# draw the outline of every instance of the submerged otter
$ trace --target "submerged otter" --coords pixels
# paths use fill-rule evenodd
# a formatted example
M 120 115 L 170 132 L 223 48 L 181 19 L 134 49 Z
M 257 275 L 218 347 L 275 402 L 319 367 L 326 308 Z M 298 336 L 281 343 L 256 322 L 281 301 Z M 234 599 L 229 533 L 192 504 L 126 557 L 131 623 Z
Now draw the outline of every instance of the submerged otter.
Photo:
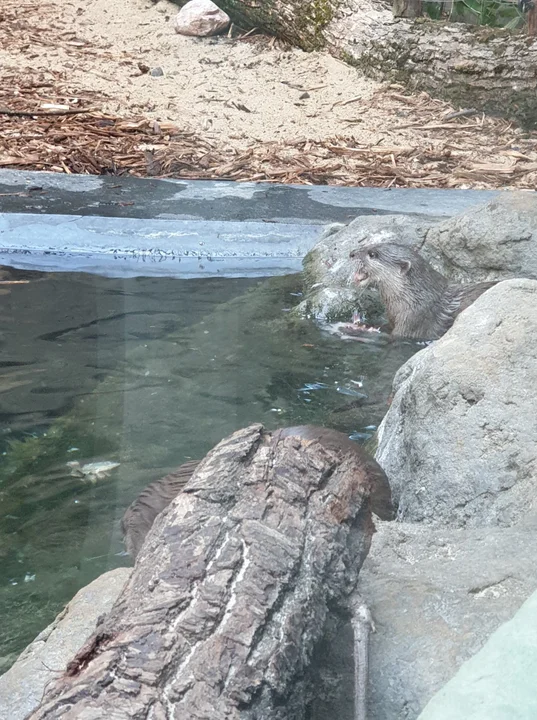
M 359 265 L 354 277 L 359 284 L 364 285 L 369 282 L 378 287 L 394 336 L 427 340 L 434 340 L 443 335 L 452 325 L 456 316 L 474 302 L 481 294 L 494 285 L 496 281 L 462 285 L 452 284 L 415 251 L 406 246 L 393 243 L 378 243 L 351 252 L 350 257 L 359 261 Z
M 127 551 L 134 559 L 138 554 L 146 536 L 158 514 L 167 507 L 183 488 L 195 470 L 200 461 L 189 461 L 180 466 L 177 470 L 153 482 L 146 487 L 126 510 L 121 521 L 121 527 Z
M 121 522 L 121 526 L 127 551 L 134 559 L 138 554 L 146 536 L 158 514 L 168 506 L 184 487 L 195 471 L 200 461 L 189 461 L 181 466 L 174 472 L 148 485 L 125 511 Z M 379 464 L 359 446 L 343 433 L 327 428 L 306 425 L 286 428 L 279 431 L 281 437 L 295 436 L 305 440 L 317 440 L 327 449 L 335 453 L 353 453 L 358 456 L 364 473 L 371 482 L 371 508 L 378 517 L 384 520 L 391 520 L 395 515 L 391 497 L 391 492 L 387 477 Z

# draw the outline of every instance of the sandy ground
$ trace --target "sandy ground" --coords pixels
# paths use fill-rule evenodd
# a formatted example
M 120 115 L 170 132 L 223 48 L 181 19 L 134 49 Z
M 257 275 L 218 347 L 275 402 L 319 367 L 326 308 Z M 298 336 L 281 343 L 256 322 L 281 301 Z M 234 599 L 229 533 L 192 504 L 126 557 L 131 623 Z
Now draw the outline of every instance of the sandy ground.
M 403 144 L 416 133 L 395 129 L 409 114 L 408 106 L 389 98 L 372 99 L 384 86 L 360 75 L 358 71 L 324 53 L 307 53 L 294 49 L 270 49 L 269 43 L 254 40 L 202 39 L 185 37 L 174 32 L 171 21 L 179 8 L 166 0 L 155 3 L 151 0 L 78 0 L 66 3 L 61 0 L 54 0 L 44 5 L 54 9 L 55 22 L 63 43 L 38 54 L 34 61 L 44 69 L 65 72 L 73 85 L 96 92 L 106 98 L 100 107 L 120 114 L 142 113 L 160 120 L 168 120 L 187 130 L 203 130 L 210 136 L 240 140 L 289 140 L 301 135 L 315 140 L 351 133 L 361 143 L 376 143 L 382 139 Z M 22 58 L 15 47 L 0 54 L 3 69 L 20 67 Z M 90 43 L 80 64 L 77 46 L 70 45 L 69 32 Z M 137 64 L 162 68 L 164 76 L 156 77 L 141 73 Z M 57 38 L 56 28 L 48 26 L 48 33 Z
M 401 141 L 410 134 L 393 130 L 398 118 L 391 103 L 369 105 L 380 84 L 361 77 L 358 71 L 324 53 L 307 53 L 294 49 L 271 49 L 267 41 L 189 38 L 175 33 L 171 21 L 179 8 L 166 0 L 155 3 L 150 0 L 78 0 L 66 3 L 61 0 L 53 0 L 43 6 L 43 21 L 53 18 L 54 28 L 47 21 L 41 42 L 52 36 L 45 53 L 39 52 L 32 57 L 31 48 L 23 49 L 22 57 L 45 70 L 64 72 L 73 86 L 96 92 L 103 97 L 102 108 L 117 113 L 142 113 L 160 120 L 168 120 L 187 130 L 202 130 L 210 136 L 235 140 L 288 140 L 301 135 L 315 140 L 351 132 L 357 139 L 366 143 L 374 143 L 387 136 Z M 21 67 L 20 45 L 10 44 L 9 50 L 0 52 L 0 61 L 4 72 Z M 138 64 L 162 68 L 164 75 L 156 78 L 140 72 Z M 89 41 L 89 47 L 82 49 L 72 45 L 77 39 Z M 54 37 L 62 40 L 54 48 Z
M 68 94 L 91 99 L 94 109 L 123 117 L 142 116 L 173 123 L 182 131 L 196 132 L 223 151 L 231 148 L 239 152 L 257 142 L 288 143 L 303 138 L 318 143 L 351 136 L 353 144 L 377 150 L 393 146 L 406 158 L 405 178 L 416 174 L 411 184 L 419 184 L 430 166 L 429 186 L 445 173 L 454 175 L 447 186 L 499 186 L 512 183 L 523 187 L 532 186 L 537 168 L 536 142 L 507 123 L 478 117 L 457 119 L 445 126 L 453 107 L 423 95 L 408 96 L 403 88 L 375 82 L 360 75 L 359 71 L 323 53 L 305 53 L 262 37 L 199 39 L 176 35 L 171 22 L 179 8 L 167 0 L 51 0 L 47 2 L 3 0 L 0 10 L 0 86 L 8 87 L 21 75 L 47 78 L 52 73 L 61 78 Z M 8 153 L 13 124 L 9 125 L 4 146 Z M 0 104 L 9 107 L 11 98 L 3 91 Z M 527 163 L 526 175 L 521 182 L 520 162 Z M 149 71 L 160 67 L 164 74 L 155 78 Z M 397 151 L 389 161 L 395 168 Z M 442 166 L 448 156 L 451 164 L 447 169 Z M 328 162 L 331 150 L 321 155 Z M 453 162 L 458 152 L 463 161 Z M 512 153 L 523 154 L 522 160 Z

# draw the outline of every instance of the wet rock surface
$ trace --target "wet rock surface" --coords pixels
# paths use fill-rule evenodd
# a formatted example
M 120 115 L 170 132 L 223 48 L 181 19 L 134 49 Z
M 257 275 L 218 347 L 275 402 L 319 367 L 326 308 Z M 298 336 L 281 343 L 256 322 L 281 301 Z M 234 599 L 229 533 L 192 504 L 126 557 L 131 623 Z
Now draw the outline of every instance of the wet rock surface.
M 457 671 L 462 663 L 474 655 L 501 624 L 508 621 L 537 586 L 537 571 L 534 560 L 537 549 L 537 537 L 531 523 L 509 528 L 432 528 L 410 523 L 381 523 L 360 574 L 359 591 L 372 609 L 377 631 L 370 638 L 370 720 L 414 720 L 430 699 Z M 461 711 L 457 718 L 473 717 Z M 426 717 L 435 720 L 438 715 L 431 714 Z
M 414 720 L 436 692 L 486 643 L 491 633 L 511 618 L 537 586 L 535 563 L 537 510 L 535 499 L 537 432 L 533 389 L 537 381 L 537 354 L 533 346 L 537 331 L 537 281 L 526 279 L 503 281 L 488 291 L 458 317 L 453 326 L 443 337 L 412 357 L 396 374 L 393 401 L 379 429 L 377 459 L 389 476 L 400 522 L 382 525 L 360 574 L 359 590 L 372 609 L 378 630 L 371 640 L 371 720 Z M 517 676 L 521 689 L 520 700 L 511 692 L 502 711 L 503 694 L 494 698 L 492 674 L 482 687 L 476 673 L 473 660 L 448 692 L 452 700 L 449 709 L 441 700 L 433 702 L 424 715 L 427 720 L 450 718 L 532 717 L 527 695 L 528 679 L 523 672 Z M 487 686 L 490 699 L 477 711 L 476 700 Z
M 68 663 L 93 632 L 99 617 L 109 611 L 120 594 L 132 571 L 130 568 L 119 568 L 102 575 L 78 592 L 68 605 L 57 617 L 24 651 L 10 670 L 0 677 L 0 719 L 23 720 L 40 702 L 47 685 L 65 670 Z
M 493 634 L 481 651 L 463 665 L 457 674 L 430 702 L 419 717 L 420 720 L 458 720 L 462 718 L 469 720 L 533 720 L 537 715 L 537 695 L 535 691 L 535 678 L 537 674 L 537 593 L 533 593 L 512 619 Z
M 392 215 L 380 217 L 358 217 L 348 225 L 334 223 L 325 229 L 315 246 L 304 259 L 305 299 L 296 310 L 298 314 L 310 314 L 321 319 L 334 320 L 349 320 L 356 308 L 368 315 L 373 321 L 381 316 L 383 311 L 377 292 L 371 289 L 360 290 L 352 280 L 356 264 L 349 259 L 349 254 L 359 246 L 385 242 L 414 246 L 423 241 L 430 222 L 402 215 Z
M 378 217 L 361 217 L 346 225 L 334 225 L 326 229 L 315 246 L 305 258 L 305 297 L 298 311 L 324 319 L 350 320 L 353 312 L 364 313 L 370 322 L 376 323 L 382 310 L 376 290 L 359 288 L 352 280 L 357 264 L 348 258 L 350 251 L 368 245 L 385 242 L 412 246 L 451 282 L 462 283 L 509 279 L 517 276 L 537 278 L 537 197 L 534 193 L 518 192 L 505 192 L 487 203 L 440 221 L 432 217 L 426 219 L 397 215 Z

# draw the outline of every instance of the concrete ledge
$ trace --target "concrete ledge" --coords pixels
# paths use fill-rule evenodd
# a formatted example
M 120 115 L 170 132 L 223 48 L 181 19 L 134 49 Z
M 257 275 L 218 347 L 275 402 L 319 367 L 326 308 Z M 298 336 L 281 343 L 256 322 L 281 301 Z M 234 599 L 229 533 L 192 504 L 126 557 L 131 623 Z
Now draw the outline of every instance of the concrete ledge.
M 11 265 L 17 268 L 95 272 L 110 276 L 163 275 L 186 278 L 221 275 L 229 277 L 246 276 L 269 276 L 300 271 L 302 258 L 315 243 L 320 231 L 319 226 L 302 224 L 297 232 L 297 226 L 283 223 L 207 221 L 89 217 L 64 215 L 8 214 L 0 215 L 0 264 Z
M 163 275 L 180 277 L 229 276 L 266 276 L 300 271 L 302 259 L 315 242 L 323 225 L 335 222 L 347 223 L 359 216 L 401 213 L 429 219 L 447 217 L 488 201 L 499 194 L 495 191 L 486 191 L 355 188 L 177 180 L 65 175 L 53 173 L 0 170 L 0 263 L 22 268 L 92 272 L 112 276 Z

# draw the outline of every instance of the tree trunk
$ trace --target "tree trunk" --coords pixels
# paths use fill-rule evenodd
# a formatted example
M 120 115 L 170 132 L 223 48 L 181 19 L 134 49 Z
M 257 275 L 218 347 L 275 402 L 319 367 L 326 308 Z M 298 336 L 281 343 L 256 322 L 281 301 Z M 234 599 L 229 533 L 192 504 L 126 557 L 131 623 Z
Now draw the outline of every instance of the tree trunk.
M 413 20 L 394 18 L 389 8 L 377 0 L 347 0 L 348 14 L 342 15 L 325 27 L 324 32 L 328 50 L 375 78 L 400 82 L 412 89 L 422 89 L 462 107 L 470 107 L 517 119 L 528 126 L 535 126 L 537 122 L 537 40 L 529 39 L 525 31 L 511 32 L 501 29 L 429 20 L 424 18 Z
M 419 19 L 394 18 L 390 2 L 380 0 L 217 0 L 217 4 L 230 15 L 233 22 L 245 29 L 255 28 L 284 39 L 306 51 L 324 48 L 334 55 L 359 68 L 366 74 L 376 78 L 401 82 L 413 89 L 422 89 L 461 106 L 494 112 L 519 119 L 530 127 L 537 124 L 537 40 L 528 37 L 525 30 L 514 32 L 486 27 Z M 400 0 L 396 8 L 403 4 L 415 9 L 421 4 L 416 0 Z M 534 17 L 529 18 L 532 31 Z
M 201 463 L 182 493 L 158 516 L 141 549 L 132 577 L 109 615 L 102 620 L 91 638 L 68 666 L 67 673 L 48 689 L 41 704 L 28 720 L 93 720 L 97 718 L 171 720 L 298 720 L 303 718 L 311 689 L 308 680 L 309 660 L 329 618 L 343 615 L 369 547 L 373 528 L 369 507 L 369 495 L 376 478 L 369 458 L 362 454 L 328 451 L 319 442 L 267 433 L 260 424 L 241 430 L 219 444 Z

